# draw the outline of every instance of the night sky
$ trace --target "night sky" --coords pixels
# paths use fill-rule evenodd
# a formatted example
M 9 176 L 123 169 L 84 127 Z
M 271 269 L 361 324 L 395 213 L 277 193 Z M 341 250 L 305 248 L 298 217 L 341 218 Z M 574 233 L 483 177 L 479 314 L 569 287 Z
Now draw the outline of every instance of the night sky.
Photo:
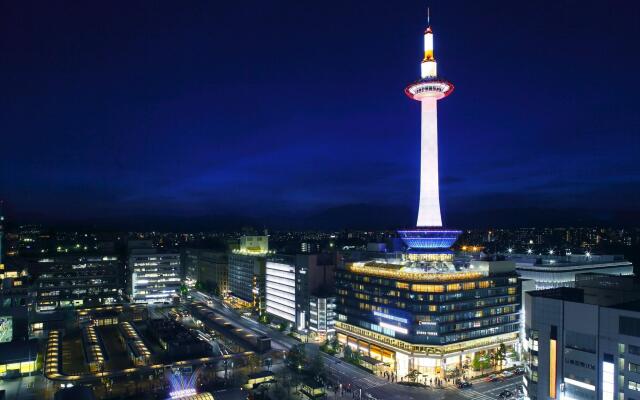
M 0 127 L 1 131 L 0 190 L 9 220 L 21 222 L 151 225 L 165 221 L 214 229 L 234 223 L 284 227 L 387 227 L 412 225 L 417 210 L 420 124 L 419 105 L 403 95 L 405 85 L 418 78 L 427 3 L 423 1 L 356 0 L 289 1 L 0 2 Z M 453 227 L 608 224 L 640 225 L 640 119 L 638 95 L 640 91 L 640 1 L 430 1 L 439 73 L 456 84 L 454 94 L 439 103 L 440 169 L 444 221 Z

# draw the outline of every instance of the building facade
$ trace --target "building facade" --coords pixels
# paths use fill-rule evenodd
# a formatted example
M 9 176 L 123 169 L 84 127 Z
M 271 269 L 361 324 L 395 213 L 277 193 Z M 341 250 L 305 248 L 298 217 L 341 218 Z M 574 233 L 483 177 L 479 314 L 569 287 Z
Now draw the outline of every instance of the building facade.
M 29 290 L 34 301 L 36 311 L 49 311 L 61 308 L 109 304 L 117 302 L 122 298 L 122 264 L 116 256 L 110 255 L 103 255 L 87 256 L 79 255 L 77 256 L 56 256 L 39 259 L 28 269 L 33 272 L 34 281 Z
M 508 256 L 510 260 L 516 261 L 516 270 L 521 278 L 531 280 L 535 282 L 536 289 L 540 290 L 558 287 L 574 287 L 575 279 L 577 274 L 592 273 L 615 275 L 634 275 L 633 264 L 622 257 L 617 255 L 578 255 L 556 256 L 549 255 L 537 256 L 520 254 Z
M 393 263 L 376 261 L 352 263 L 344 270 L 336 270 L 337 310 L 336 330 L 339 341 L 364 355 L 384 362 L 401 378 L 413 370 L 429 376 L 445 376 L 446 371 L 470 363 L 475 353 L 495 349 L 502 343 L 509 346 L 516 343 L 519 327 L 520 292 L 519 284 L 513 263 L 495 263 L 474 265 L 460 271 L 450 267 L 441 270 L 400 259 Z
M 221 296 L 225 296 L 228 292 L 228 270 L 229 266 L 228 255 L 226 252 L 221 252 L 204 249 L 198 249 L 188 248 L 183 251 L 182 255 L 183 269 L 185 273 L 185 282 L 187 286 L 192 287 L 199 283 L 202 288 L 215 294 Z
M 525 297 L 526 319 L 526 370 L 524 384 L 528 397 L 533 400 L 544 399 L 626 400 L 640 398 L 640 286 L 629 277 L 601 277 L 597 279 L 577 283 L 577 288 L 560 288 L 528 292 Z
M 283 255 L 271 256 L 267 259 L 266 268 L 266 311 L 271 316 L 282 319 L 288 322 L 299 331 L 306 332 L 309 326 L 311 296 L 325 287 L 333 287 L 333 281 L 335 265 L 335 255 L 325 254 L 298 254 L 296 255 Z
M 180 286 L 180 253 L 159 253 L 151 249 L 140 249 L 138 250 L 133 250 L 129 258 L 128 266 L 131 277 L 128 292 L 131 302 L 151 304 L 156 303 L 171 303 L 176 296 Z
M 318 341 L 322 341 L 333 338 L 335 335 L 335 321 L 336 315 L 335 311 L 336 305 L 336 297 L 328 295 L 313 295 L 310 297 L 309 318 L 309 329 L 316 337 Z
M 237 305 L 252 309 L 261 315 L 265 312 L 266 302 L 265 292 L 266 262 L 266 257 L 268 253 L 268 236 L 243 236 L 240 240 L 240 247 L 229 254 L 228 261 L 228 293 Z

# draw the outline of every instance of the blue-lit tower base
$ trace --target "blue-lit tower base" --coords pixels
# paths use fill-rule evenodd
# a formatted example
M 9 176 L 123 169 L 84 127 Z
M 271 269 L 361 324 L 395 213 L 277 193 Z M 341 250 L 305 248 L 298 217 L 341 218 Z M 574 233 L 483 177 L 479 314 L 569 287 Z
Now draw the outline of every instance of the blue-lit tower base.
M 415 256 L 421 255 L 425 255 L 427 259 L 431 258 L 435 260 L 439 257 L 433 258 L 427 256 L 444 256 L 441 258 L 447 258 L 453 254 L 451 248 L 463 231 L 438 228 L 417 228 L 408 230 L 399 230 L 398 233 L 405 245 L 407 254 L 414 256 L 409 258 L 420 258 Z

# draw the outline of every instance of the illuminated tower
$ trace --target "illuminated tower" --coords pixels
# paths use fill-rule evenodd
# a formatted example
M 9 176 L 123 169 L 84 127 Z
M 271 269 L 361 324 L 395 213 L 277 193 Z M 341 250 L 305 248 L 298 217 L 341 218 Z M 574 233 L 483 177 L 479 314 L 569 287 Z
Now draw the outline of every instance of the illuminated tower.
M 424 34 L 424 57 L 421 64 L 421 78 L 415 82 L 408 85 L 404 90 L 407 96 L 421 103 L 421 141 L 420 152 L 421 156 L 420 179 L 420 193 L 417 229 L 399 232 L 402 239 L 409 248 L 427 250 L 447 249 L 451 247 L 461 232 L 441 229 L 442 225 L 439 192 L 438 152 L 437 102 L 450 94 L 454 88 L 452 83 L 438 76 L 437 69 L 437 64 L 434 53 L 434 35 L 429 22 Z

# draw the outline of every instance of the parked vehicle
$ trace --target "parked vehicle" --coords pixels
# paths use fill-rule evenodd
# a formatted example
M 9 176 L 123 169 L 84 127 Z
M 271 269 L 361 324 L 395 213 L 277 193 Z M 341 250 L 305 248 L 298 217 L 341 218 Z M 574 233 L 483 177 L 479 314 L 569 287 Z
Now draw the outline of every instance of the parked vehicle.
M 501 376 L 505 378 L 509 378 L 515 375 L 514 374 L 514 373 L 510 371 L 503 371 L 501 374 Z
M 512 397 L 513 395 L 514 394 L 510 391 L 508 390 L 504 390 L 499 394 L 498 398 L 501 399 L 507 399 Z

